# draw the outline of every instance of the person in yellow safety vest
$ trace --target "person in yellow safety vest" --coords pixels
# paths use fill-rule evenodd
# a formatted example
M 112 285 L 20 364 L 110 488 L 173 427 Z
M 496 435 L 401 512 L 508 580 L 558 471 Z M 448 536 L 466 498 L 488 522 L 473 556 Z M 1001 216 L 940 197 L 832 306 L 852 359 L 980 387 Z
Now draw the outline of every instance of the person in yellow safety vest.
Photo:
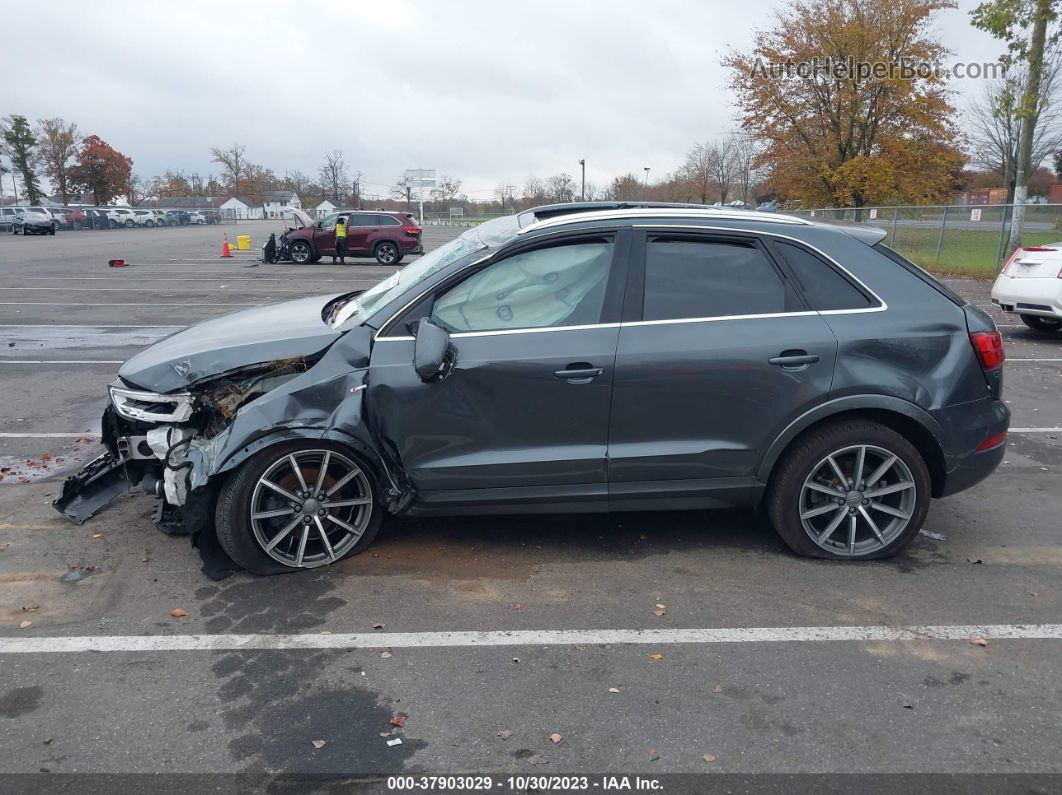
M 335 264 L 337 256 L 341 264 L 345 264 L 346 240 L 346 222 L 347 220 L 345 216 L 339 216 L 336 221 L 335 230 L 335 243 L 334 254 L 331 261 Z

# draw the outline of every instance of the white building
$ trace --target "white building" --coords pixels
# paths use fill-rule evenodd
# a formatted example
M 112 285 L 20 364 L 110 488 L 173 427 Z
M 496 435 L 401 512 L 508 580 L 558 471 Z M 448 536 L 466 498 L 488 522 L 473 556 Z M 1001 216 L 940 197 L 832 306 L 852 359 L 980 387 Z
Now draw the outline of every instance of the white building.
M 315 211 L 317 220 L 322 219 L 335 212 L 342 209 L 350 209 L 350 205 L 342 200 L 325 199 L 316 206 Z
M 283 210 L 287 208 L 302 208 L 301 202 L 298 196 L 294 191 L 288 190 L 277 190 L 263 192 L 263 201 L 265 216 L 267 218 L 279 218 L 283 217 Z
M 263 207 L 253 205 L 250 200 L 236 196 L 232 196 L 224 202 L 220 204 L 218 208 L 221 212 L 223 217 L 240 220 L 249 219 L 262 219 L 264 215 Z

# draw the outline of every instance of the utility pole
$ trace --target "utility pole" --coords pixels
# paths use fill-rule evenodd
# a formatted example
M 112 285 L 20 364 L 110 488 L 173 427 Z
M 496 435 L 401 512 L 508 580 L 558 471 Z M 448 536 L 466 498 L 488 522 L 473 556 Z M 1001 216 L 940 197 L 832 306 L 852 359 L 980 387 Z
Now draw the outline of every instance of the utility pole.
M 1016 181 L 1014 195 L 1014 210 L 1010 234 L 1010 249 L 1021 247 L 1028 188 L 1028 182 L 1031 171 L 1031 153 L 1039 107 L 1039 99 L 1042 77 L 1047 24 L 1053 18 L 1052 0 L 1036 0 L 1028 56 L 1028 75 L 1021 106 L 1022 125 L 1017 157 Z
M 650 171 L 650 167 L 644 167 L 645 176 L 644 189 L 644 194 L 643 198 L 648 199 L 649 175 Z
M 586 201 L 585 187 L 586 185 L 586 178 L 585 159 L 580 159 L 578 162 L 581 167 L 581 184 L 580 201 Z

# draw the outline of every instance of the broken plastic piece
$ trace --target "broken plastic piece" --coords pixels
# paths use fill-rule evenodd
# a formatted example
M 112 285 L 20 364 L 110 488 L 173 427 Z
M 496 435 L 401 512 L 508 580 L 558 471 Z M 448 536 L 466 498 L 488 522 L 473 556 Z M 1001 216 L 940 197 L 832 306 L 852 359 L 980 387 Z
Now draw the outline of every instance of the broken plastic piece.
M 88 463 L 80 472 L 64 481 L 60 494 L 53 502 L 53 507 L 78 524 L 82 524 L 131 487 L 125 472 L 123 463 L 109 452 Z

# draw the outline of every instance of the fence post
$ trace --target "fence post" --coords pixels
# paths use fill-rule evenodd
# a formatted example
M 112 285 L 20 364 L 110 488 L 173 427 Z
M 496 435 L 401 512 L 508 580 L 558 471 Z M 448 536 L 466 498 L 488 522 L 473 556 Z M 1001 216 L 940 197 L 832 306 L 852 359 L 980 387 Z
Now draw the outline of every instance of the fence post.
M 1007 219 L 1007 215 L 1012 205 L 1003 205 L 1003 211 L 1001 215 L 1001 222 L 1000 237 L 997 252 L 997 259 L 995 269 L 998 276 L 1005 249 Z
M 936 258 L 935 263 L 939 268 L 939 261 L 945 229 L 949 206 L 944 206 L 943 210 L 941 226 L 938 238 L 936 250 Z
M 891 248 L 895 248 L 896 231 L 897 227 L 898 213 L 898 207 L 894 206 L 894 210 L 892 222 L 892 226 L 891 237 L 889 245 Z

